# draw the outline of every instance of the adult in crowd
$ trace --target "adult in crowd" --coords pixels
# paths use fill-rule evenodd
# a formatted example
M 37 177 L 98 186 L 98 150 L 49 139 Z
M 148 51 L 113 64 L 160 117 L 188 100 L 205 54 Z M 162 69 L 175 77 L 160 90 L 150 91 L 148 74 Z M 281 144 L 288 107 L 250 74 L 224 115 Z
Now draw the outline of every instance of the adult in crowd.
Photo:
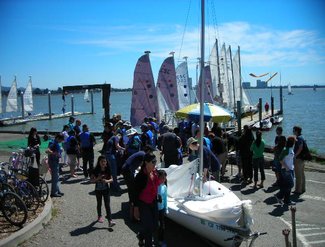
M 243 173 L 243 178 L 244 182 L 248 184 L 252 183 L 253 174 L 252 159 L 252 152 L 250 149 L 251 145 L 254 141 L 254 137 L 252 132 L 248 125 L 244 125 L 244 129 L 243 133 L 239 139 L 239 145 L 240 155 Z
M 256 134 L 256 139 L 252 144 L 250 148 L 250 149 L 253 153 L 253 160 L 254 180 L 254 184 L 253 188 L 255 189 L 257 188 L 258 176 L 258 171 L 260 171 L 261 175 L 261 181 L 259 185 L 260 189 L 264 187 L 265 176 L 264 167 L 264 153 L 265 143 L 263 139 L 262 138 L 262 133 L 261 131 L 257 131 Z
M 34 186 L 38 186 L 39 184 L 39 176 L 40 156 L 40 149 L 41 141 L 36 128 L 32 127 L 30 130 L 28 137 L 27 143 L 28 149 L 27 148 L 29 157 L 30 155 L 31 160 L 31 164 L 28 168 L 28 173 L 29 180 Z M 36 157 L 36 166 L 34 166 L 34 160 Z
M 51 170 L 51 197 L 60 197 L 64 195 L 65 194 L 61 192 L 59 185 L 59 161 L 61 157 L 62 151 L 60 145 L 64 140 L 64 137 L 61 133 L 56 135 L 54 140 L 50 142 L 47 151 L 46 151 L 48 155 L 48 161 L 49 167 Z
M 154 149 L 155 149 L 155 146 L 153 146 L 153 134 L 151 130 L 150 130 L 148 125 L 147 123 L 143 123 L 141 126 L 141 129 L 142 133 L 140 137 L 142 145 L 142 147 L 149 145 Z
M 169 129 L 169 131 L 165 133 L 161 136 L 161 154 L 163 155 L 164 165 L 166 168 L 173 164 L 175 165 L 179 165 L 179 149 L 181 146 L 181 141 L 179 137 Z
M 80 152 L 80 148 L 78 142 L 78 141 L 75 135 L 75 131 L 70 131 L 69 134 L 69 136 L 67 140 L 65 145 L 66 147 L 66 152 L 68 157 L 67 161 L 70 168 L 70 176 L 76 178 L 77 176 L 76 171 L 76 167 L 78 163 L 78 157 Z
M 157 230 L 158 226 L 158 207 L 157 203 L 158 187 L 160 183 L 155 166 L 157 162 L 156 157 L 152 152 L 145 154 L 141 168 L 135 179 L 135 194 L 134 213 L 134 217 L 140 220 L 141 227 L 140 232 L 138 235 L 139 241 L 139 245 L 143 245 L 144 240 L 144 246 L 148 247 L 152 247 L 153 233 Z
M 118 150 L 125 150 L 120 144 L 121 135 L 119 134 L 113 134 L 113 135 L 108 141 L 106 145 L 106 149 L 105 154 L 106 158 L 109 162 L 110 163 L 113 181 L 111 190 L 114 192 L 119 192 L 122 190 L 121 189 L 117 180 L 118 166 L 117 160 L 117 156 Z
M 275 183 L 272 184 L 272 186 L 278 186 L 281 173 L 281 169 L 280 156 L 286 144 L 286 140 L 285 136 L 282 135 L 283 130 L 281 126 L 278 126 L 276 129 L 276 136 L 274 142 L 275 145 L 273 149 L 274 156 L 272 169 L 275 173 L 276 179 Z
M 76 134 L 77 137 L 82 131 L 82 127 L 81 126 L 82 124 L 80 119 L 77 119 L 75 122 L 75 124 L 73 128 Z
M 80 144 L 81 154 L 83 162 L 83 172 L 86 179 L 88 178 L 89 174 L 93 169 L 94 165 L 94 148 L 93 148 L 96 143 L 95 137 L 94 136 L 89 130 L 88 126 L 85 123 L 82 127 L 82 132 L 79 134 L 78 139 Z M 88 167 L 88 163 L 89 165 L 89 170 Z
M 227 150 L 226 143 L 223 138 L 223 132 L 220 126 L 215 129 L 215 136 L 213 140 L 212 141 L 212 149 L 213 153 L 217 156 L 220 162 L 222 167 L 221 170 L 221 176 L 225 176 L 224 175 L 226 171 L 226 164 L 228 151 Z
M 295 189 L 294 193 L 298 194 L 298 195 L 303 193 L 306 191 L 305 174 L 304 170 L 305 166 L 305 163 L 303 157 L 302 158 L 303 146 L 305 141 L 302 135 L 302 128 L 299 126 L 294 126 L 293 129 L 293 133 L 296 137 L 296 140 L 294 148 L 295 158 L 294 166 L 296 182 Z
M 146 153 L 152 152 L 153 150 L 150 146 L 146 146 L 142 152 L 142 150 L 135 153 L 128 157 L 128 159 L 127 159 L 122 167 L 121 172 L 123 176 L 128 190 L 129 202 L 130 216 L 130 220 L 134 220 L 134 211 L 135 191 L 135 187 L 134 183 L 135 175 L 135 171 L 140 167 L 143 162 L 143 159 Z
M 69 127 L 69 131 L 74 130 L 74 125 L 75 119 L 72 115 L 71 117 L 70 115 L 69 120 L 67 124 Z
M 210 170 L 212 175 L 216 181 L 220 182 L 220 163 L 218 159 L 215 155 L 207 146 L 203 145 L 203 173 L 204 171 L 203 177 L 203 181 L 207 181 L 209 177 Z M 192 137 L 190 137 L 187 142 L 188 146 L 191 151 L 192 151 L 190 156 L 189 154 L 189 161 L 191 161 L 197 158 L 198 158 L 199 145 L 198 140 Z
M 64 137 L 64 140 L 62 146 L 64 152 L 63 157 L 63 163 L 66 164 L 67 164 L 67 151 L 66 153 L 67 147 L 67 140 L 69 136 L 70 129 L 68 125 L 64 125 L 63 128 L 62 133 Z
M 104 155 L 106 151 L 106 146 L 109 139 L 114 135 L 113 130 L 114 130 L 113 123 L 109 122 L 105 123 L 104 129 L 101 137 L 103 141 L 103 145 L 102 147 L 101 154 L 103 154 Z
M 132 128 L 126 131 L 126 136 L 128 137 L 128 141 L 126 145 L 126 156 L 129 157 L 135 153 L 136 153 L 141 150 L 141 140 L 139 135 L 138 134 L 136 129 Z

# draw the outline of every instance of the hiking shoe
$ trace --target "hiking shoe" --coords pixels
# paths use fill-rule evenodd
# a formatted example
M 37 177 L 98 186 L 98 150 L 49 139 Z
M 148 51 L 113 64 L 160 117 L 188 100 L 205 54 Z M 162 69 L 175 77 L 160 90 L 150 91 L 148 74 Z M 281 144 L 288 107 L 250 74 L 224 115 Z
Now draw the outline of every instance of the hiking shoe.
M 101 215 L 99 218 L 98 216 L 98 221 L 99 223 L 103 223 L 104 221 L 104 219 Z
M 110 220 L 109 223 L 109 227 L 112 227 L 116 225 L 116 223 L 114 221 Z

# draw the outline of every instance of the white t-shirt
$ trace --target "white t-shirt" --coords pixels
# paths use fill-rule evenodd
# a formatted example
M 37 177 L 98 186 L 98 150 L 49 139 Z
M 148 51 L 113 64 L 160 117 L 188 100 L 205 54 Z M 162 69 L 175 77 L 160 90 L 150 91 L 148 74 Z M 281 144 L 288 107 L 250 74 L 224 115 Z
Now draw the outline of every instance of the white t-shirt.
M 293 170 L 294 170 L 294 153 L 293 148 L 290 148 L 289 151 L 288 155 L 285 156 L 282 161 L 283 161 L 284 164 L 286 169 Z

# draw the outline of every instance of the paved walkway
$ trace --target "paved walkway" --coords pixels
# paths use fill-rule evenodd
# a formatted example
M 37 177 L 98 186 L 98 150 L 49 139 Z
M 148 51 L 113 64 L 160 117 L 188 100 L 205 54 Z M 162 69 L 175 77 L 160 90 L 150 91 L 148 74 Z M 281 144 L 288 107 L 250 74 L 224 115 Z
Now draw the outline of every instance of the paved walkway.
M 53 217 L 48 225 L 36 235 L 21 245 L 22 247 L 43 246 L 53 246 L 51 247 L 71 246 L 138 246 L 136 235 L 138 231 L 138 224 L 130 222 L 128 218 L 128 198 L 125 185 L 122 176 L 119 179 L 123 191 L 121 195 L 111 195 L 111 203 L 112 217 L 117 224 L 111 229 L 108 228 L 108 222 L 101 223 L 97 223 L 96 200 L 94 193 L 94 185 L 83 181 L 83 175 L 80 173 L 79 177 L 62 181 L 61 190 L 66 194 L 60 198 L 53 198 L 54 209 L 52 213 Z M 170 221 L 167 222 L 169 230 L 166 236 L 169 246 L 178 246 L 180 239 L 184 243 L 180 246 L 201 246 L 204 241 L 200 237 Z M 98 144 L 95 149 L 99 150 L 102 145 Z M 103 216 L 105 214 L 104 205 L 102 207 Z M 99 154 L 96 150 L 95 154 L 97 159 Z M 68 167 L 63 169 L 67 171 Z

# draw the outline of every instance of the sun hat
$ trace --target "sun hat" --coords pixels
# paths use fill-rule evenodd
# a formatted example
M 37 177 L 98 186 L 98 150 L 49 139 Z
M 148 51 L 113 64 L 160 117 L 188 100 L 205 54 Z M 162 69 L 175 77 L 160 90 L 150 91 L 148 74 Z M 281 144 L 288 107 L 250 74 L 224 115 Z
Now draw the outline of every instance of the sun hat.
M 137 130 L 133 128 L 130 129 L 126 131 L 126 136 L 129 136 L 137 133 Z
M 190 137 L 187 142 L 187 146 L 189 146 L 193 143 L 198 142 L 198 140 L 193 137 Z

